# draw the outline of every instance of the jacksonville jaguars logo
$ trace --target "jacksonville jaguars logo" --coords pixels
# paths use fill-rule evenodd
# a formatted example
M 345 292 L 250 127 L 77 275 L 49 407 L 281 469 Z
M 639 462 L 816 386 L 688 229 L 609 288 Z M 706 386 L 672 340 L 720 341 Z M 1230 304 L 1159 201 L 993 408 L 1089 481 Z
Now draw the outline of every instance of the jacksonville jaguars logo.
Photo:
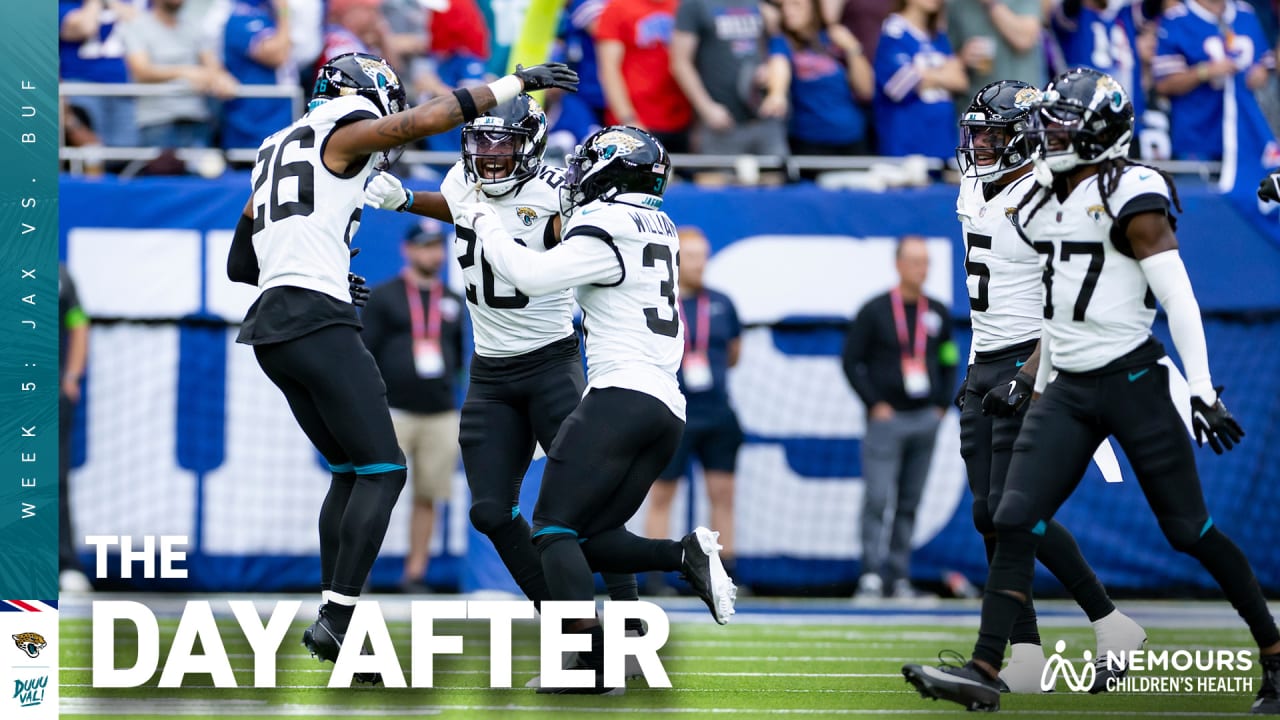
M 1095 204 L 1086 208 L 1086 213 L 1096 222 L 1100 222 L 1103 216 L 1106 215 L 1106 209 L 1103 205 Z
M 609 160 L 616 156 L 626 156 L 643 147 L 643 142 L 629 134 L 621 131 L 610 131 L 596 139 L 594 146 L 597 150 L 601 159 Z
M 533 222 L 538 218 L 536 211 L 531 208 L 522 206 L 516 209 L 516 213 L 525 227 L 532 226 Z
M 47 643 L 41 634 L 34 633 L 20 633 L 12 635 L 17 647 L 31 658 L 36 658 L 45 647 L 47 647 Z
M 1109 76 L 1104 76 L 1097 81 L 1097 90 L 1107 100 L 1114 111 L 1120 111 L 1123 107 L 1127 99 L 1124 91 L 1117 81 Z
M 400 84 L 399 78 L 387 63 L 370 58 L 358 57 L 356 59 L 361 68 L 369 78 L 373 80 L 378 88 L 384 89 L 389 85 L 396 85 Z
M 1031 87 L 1020 89 L 1015 95 L 1014 100 L 1014 106 L 1019 109 L 1028 109 L 1041 98 L 1041 92 L 1037 88 Z

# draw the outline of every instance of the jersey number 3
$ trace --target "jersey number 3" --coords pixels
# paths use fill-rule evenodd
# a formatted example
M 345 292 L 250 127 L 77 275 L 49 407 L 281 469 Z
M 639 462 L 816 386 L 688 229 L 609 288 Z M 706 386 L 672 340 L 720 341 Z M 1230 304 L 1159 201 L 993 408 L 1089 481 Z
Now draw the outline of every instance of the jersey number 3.
M 662 319 L 659 314 L 659 308 L 655 307 L 644 308 L 647 327 L 655 334 L 675 338 L 679 331 L 679 315 L 676 307 L 675 282 L 675 269 L 678 265 L 678 252 L 674 264 L 670 247 L 657 243 L 648 243 L 643 250 L 642 260 L 645 267 L 657 267 L 657 262 L 664 262 L 667 273 L 667 279 L 661 282 L 659 288 L 660 293 L 667 301 L 671 314 L 671 319 Z

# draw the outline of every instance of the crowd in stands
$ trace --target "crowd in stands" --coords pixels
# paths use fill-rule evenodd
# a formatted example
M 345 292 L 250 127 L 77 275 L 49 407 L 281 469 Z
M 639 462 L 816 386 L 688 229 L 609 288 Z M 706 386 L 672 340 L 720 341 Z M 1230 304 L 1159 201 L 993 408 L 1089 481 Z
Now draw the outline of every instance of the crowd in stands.
M 957 115 L 978 88 L 996 79 L 1019 79 L 1038 85 L 1067 66 L 1087 65 L 1114 75 L 1132 96 L 1141 134 L 1133 149 L 1148 159 L 1221 160 L 1224 104 L 1257 102 L 1276 129 L 1280 90 L 1275 71 L 1277 0 L 1036 0 L 566 0 L 552 55 L 578 69 L 583 82 L 577 95 L 548 95 L 553 148 L 566 149 L 604 123 L 624 123 L 648 129 L 673 151 L 725 155 L 921 155 L 946 161 L 954 157 Z M 248 86 L 277 86 L 307 96 L 316 68 L 342 52 L 365 51 L 382 55 L 401 71 L 417 102 L 501 75 L 523 24 L 507 0 L 59 0 L 61 78 L 66 82 L 170 85 L 171 92 L 122 96 L 68 95 L 66 143 L 130 147 L 255 149 L 263 137 L 288 123 L 301 108 L 291 97 L 245 97 Z M 444 134 L 423 149 L 457 150 L 458 138 Z

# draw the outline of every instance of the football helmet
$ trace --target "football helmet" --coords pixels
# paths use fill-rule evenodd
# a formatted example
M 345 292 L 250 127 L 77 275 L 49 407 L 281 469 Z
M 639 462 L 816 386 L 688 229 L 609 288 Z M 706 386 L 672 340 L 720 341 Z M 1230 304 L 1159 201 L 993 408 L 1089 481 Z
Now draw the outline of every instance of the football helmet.
M 462 129 L 462 154 L 464 174 L 468 182 L 475 183 L 489 196 L 501 196 L 538 171 L 547 144 L 548 122 L 545 113 L 537 101 L 527 94 L 521 94 L 510 101 L 494 108 L 487 113 L 474 119 Z
M 1032 115 L 1031 134 L 1038 143 L 1036 155 L 1037 176 L 1043 183 L 1045 171 L 1061 174 L 1082 165 L 1095 164 L 1106 160 L 1127 157 L 1133 133 L 1134 112 L 1132 104 L 1122 86 L 1111 76 L 1089 68 L 1076 68 L 1058 75 L 1046 87 Z
M 598 200 L 611 201 L 623 194 L 636 194 L 648 197 L 639 201 L 654 207 L 660 207 L 660 199 L 667 186 L 671 170 L 670 156 L 658 140 L 645 131 L 630 126 L 610 126 L 593 133 L 566 160 L 567 166 L 564 183 L 560 190 L 561 213 L 567 217 L 579 206 Z
M 312 109 L 321 103 L 342 96 L 357 95 L 367 98 L 379 109 L 384 117 L 404 110 L 407 106 L 406 93 L 399 77 L 384 59 L 367 53 L 348 53 L 334 58 L 323 65 L 317 75 L 308 109 Z
M 1027 133 L 1033 105 L 1040 97 L 1040 91 L 1029 83 L 1013 80 L 1002 80 L 987 85 L 976 94 L 960 121 L 961 139 L 956 154 L 960 170 L 965 177 L 980 179 L 984 183 L 995 181 L 1010 172 L 1025 166 L 1031 161 L 1032 149 Z

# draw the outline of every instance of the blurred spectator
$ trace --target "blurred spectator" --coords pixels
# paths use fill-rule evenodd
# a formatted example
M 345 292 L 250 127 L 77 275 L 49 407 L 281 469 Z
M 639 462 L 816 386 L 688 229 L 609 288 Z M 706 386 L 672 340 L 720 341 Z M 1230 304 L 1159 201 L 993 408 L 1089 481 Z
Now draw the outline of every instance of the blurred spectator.
M 870 102 L 874 94 L 875 81 L 871 64 L 855 36 L 844 26 L 828 22 L 824 16 L 820 0 L 781 0 L 781 27 L 785 48 L 791 64 L 789 143 L 793 155 L 865 155 L 871 153 L 866 137 L 867 123 L 860 102 Z
M 556 42 L 552 52 L 551 60 L 566 63 L 579 74 L 581 82 L 577 93 L 554 92 L 546 95 L 546 109 L 552 133 L 569 133 L 575 138 L 575 144 L 603 126 L 606 104 L 598 69 L 597 52 L 594 38 L 598 20 L 607 0 L 568 0 L 562 14 Z
M 429 34 L 428 53 L 435 63 L 437 76 L 449 88 L 462 87 L 465 80 L 484 76 L 484 69 L 476 69 L 476 62 L 486 63 L 490 55 L 490 39 L 488 26 L 476 0 L 449 0 L 447 9 L 433 11 L 428 14 L 428 30 Z
M 843 371 L 867 409 L 867 425 L 862 444 L 864 493 L 861 523 L 863 570 L 858 587 L 858 598 L 881 597 L 889 587 L 894 597 L 905 598 L 916 596 L 910 582 L 909 566 L 915 517 L 929 470 L 940 419 L 950 404 L 958 355 L 951 337 L 951 322 L 947 306 L 922 294 L 929 267 L 928 247 L 921 236 L 904 236 L 898 243 L 896 261 L 900 282 L 892 291 L 870 299 L 860 310 L 848 329 L 842 356 Z M 886 538 L 886 514 L 891 510 L 893 518 Z
M 968 82 L 962 65 L 953 53 L 947 36 L 940 31 L 942 0 L 897 0 L 896 9 L 884 22 L 875 58 L 875 92 L 874 106 L 878 153 L 887 156 L 918 154 L 944 159 L 953 159 L 958 137 L 954 115 L 953 97 L 964 92 Z
M 59 125 L 62 129 L 62 145 L 66 147 L 87 148 L 101 148 L 102 142 L 91 126 L 88 115 L 82 108 L 68 104 L 66 97 L 59 97 Z M 84 174 L 90 176 L 101 175 L 104 169 L 101 159 L 86 159 L 84 166 Z M 64 170 L 68 169 L 69 164 L 63 161 L 62 165 Z
M 438 503 L 449 501 L 459 452 L 459 415 L 456 409 L 455 387 L 462 364 L 462 299 L 446 287 L 440 276 L 445 258 L 445 228 L 439 221 L 427 219 L 409 228 L 402 249 L 406 264 L 401 276 L 375 287 L 362 314 L 364 343 L 377 362 L 384 381 L 398 441 L 408 461 L 412 481 L 413 505 L 410 523 L 410 542 L 401 587 L 406 592 L 428 591 L 425 581 Z
M 59 46 L 60 78 L 65 81 L 103 83 L 126 83 L 129 79 L 124 60 L 124 46 L 120 36 L 121 23 L 131 19 L 139 12 L 134 4 L 120 0 L 59 0 Z M 87 125 L 106 145 L 132 147 L 139 145 L 133 97 L 75 96 L 68 99 L 71 104 L 83 110 L 87 118 Z
M 642 128 L 654 135 L 672 153 L 688 153 L 688 126 L 692 119 L 692 109 L 671 73 L 669 52 L 678 0 L 609 0 L 597 21 L 595 38 L 601 85 L 608 104 L 605 121 L 610 124 L 623 124 Z
M 709 245 L 705 236 L 697 227 L 679 228 L 680 247 L 678 312 L 685 330 L 685 350 L 679 377 L 680 387 L 687 400 L 687 420 L 681 442 L 670 462 L 650 488 L 645 533 L 649 538 L 669 538 L 671 505 L 679 479 L 686 477 L 694 458 L 702 467 L 710 508 L 710 525 L 718 529 L 722 563 L 732 576 L 734 565 L 734 476 L 737 454 L 743 440 L 743 433 L 728 397 L 727 372 L 739 359 L 741 328 L 735 307 L 729 297 L 703 285 L 703 275 L 709 253 Z
M 1234 77 L 1241 76 L 1248 90 L 1259 90 L 1268 80 L 1269 74 L 1275 67 L 1275 52 L 1266 42 L 1262 29 L 1250 5 L 1232 0 L 1188 0 L 1166 11 L 1160 23 L 1156 55 L 1152 67 L 1157 91 L 1169 97 L 1172 152 L 1176 159 L 1219 160 L 1223 158 L 1224 95 L 1229 85 L 1236 103 L 1257 103 L 1251 92 L 1235 92 Z
M 289 19 L 289 0 L 238 0 L 232 7 L 222 35 L 222 55 L 226 68 L 241 85 L 272 85 L 289 86 L 296 75 L 291 56 L 292 46 Z M 270 129 L 290 125 L 295 113 L 290 99 L 246 98 L 225 101 L 222 109 L 221 148 L 257 148 Z
M 89 317 L 80 305 L 75 285 L 64 264 L 59 263 L 59 324 L 61 333 L 59 345 L 60 384 L 59 389 L 59 523 L 60 537 L 59 560 L 59 590 L 66 592 L 84 592 L 92 589 L 90 581 L 81 568 L 76 549 L 77 545 L 71 519 L 69 483 L 74 409 L 81 399 L 82 382 L 87 364 L 89 339 Z
M 310 82 L 304 82 L 304 86 L 309 92 L 321 67 L 331 59 L 353 52 L 379 52 L 386 24 L 380 12 L 380 0 L 328 0 L 321 49 L 308 73 L 311 78 Z
M 126 62 L 132 81 L 140 83 L 169 83 L 183 86 L 190 92 L 176 95 L 138 97 L 136 105 L 136 120 L 142 145 L 154 147 L 209 147 L 212 131 L 211 115 L 205 94 L 224 99 L 233 96 L 237 88 L 237 82 L 221 65 L 213 48 L 208 46 L 198 13 L 183 12 L 184 0 L 154 0 L 149 11 L 142 13 L 121 27 Z
M 785 55 L 766 54 L 764 21 L 758 0 L 680 0 L 670 50 L 671 73 L 698 115 L 701 122 L 694 135 L 694 149 L 700 153 L 733 155 L 748 153 L 786 156 L 787 150 L 784 123 L 787 111 L 790 69 Z
M 1134 137 L 1140 136 L 1146 106 L 1141 66 L 1137 49 L 1137 37 L 1149 20 L 1158 17 L 1163 10 L 1163 0 L 1124 1 L 1119 7 L 1109 7 L 1107 0 L 1060 0 L 1050 14 L 1050 23 L 1059 58 L 1052 70 L 1055 74 L 1073 67 L 1090 67 L 1110 75 L 1118 81 L 1129 95 L 1134 108 L 1135 120 Z
M 292 50 L 291 57 L 301 85 L 305 93 L 304 97 L 308 97 L 314 83 L 314 74 L 310 70 L 322 51 L 324 39 L 325 14 L 324 0 L 290 0 L 288 4 L 289 10 L 290 42 Z
M 869 57 L 875 57 L 883 22 L 894 9 L 896 0 L 847 0 L 840 15 L 841 23 L 851 31 L 864 49 L 864 54 Z
M 968 87 L 957 93 L 959 102 L 956 114 L 962 111 L 981 88 L 996 80 L 1017 79 L 1042 88 L 1047 82 L 1047 65 L 1042 31 L 1045 19 L 1042 0 L 949 0 L 946 10 L 946 34 L 968 72 Z

